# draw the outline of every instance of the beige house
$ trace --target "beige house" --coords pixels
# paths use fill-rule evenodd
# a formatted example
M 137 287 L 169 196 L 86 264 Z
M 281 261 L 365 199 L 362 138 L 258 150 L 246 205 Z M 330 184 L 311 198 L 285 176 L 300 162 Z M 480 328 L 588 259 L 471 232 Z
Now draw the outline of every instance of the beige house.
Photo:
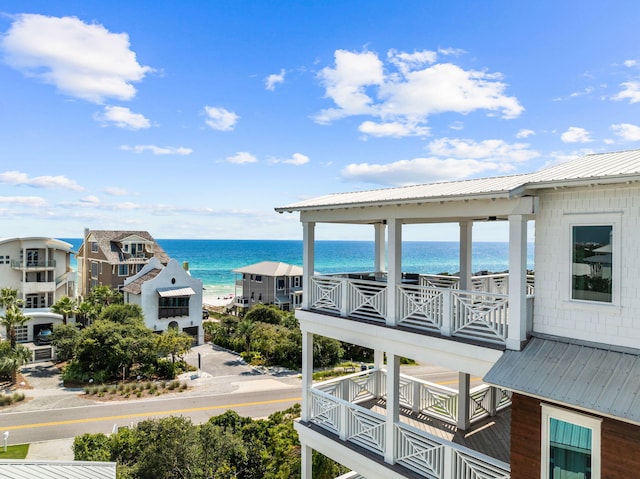
M 296 313 L 303 334 L 302 399 L 301 419 L 295 425 L 302 447 L 302 478 L 312 478 L 312 450 L 319 451 L 354 471 L 348 477 L 384 478 L 503 479 L 621 479 L 635 476 L 640 468 L 640 258 L 640 150 L 590 155 L 531 174 L 326 195 L 275 209 L 282 213 L 298 213 L 303 227 L 304 286 L 303 303 Z M 402 265 L 403 230 L 407 225 L 449 223 L 459 226 L 459 277 L 407 272 Z M 325 275 L 314 274 L 315 230 L 334 222 L 368 229 L 375 244 L 374 270 Z M 374 368 L 330 381 L 313 382 L 314 338 L 320 335 L 374 349 Z M 509 270 L 506 274 L 472 276 L 473 226 L 478 221 L 502 221 L 508 224 Z M 404 357 L 459 372 L 457 385 L 445 387 L 400 373 L 400 359 Z M 535 280 L 527 271 L 528 226 L 535 221 Z M 471 377 L 484 379 L 483 383 L 471 389 Z
M 77 259 L 79 295 L 83 297 L 87 296 L 93 287 L 106 285 L 116 290 L 121 291 L 126 279 L 137 274 L 149 261 L 153 257 L 157 257 L 164 266 L 168 263 L 169 257 L 151 235 L 146 231 L 85 230 L 84 240 L 76 255 Z
M 233 270 L 236 275 L 236 284 L 235 307 L 239 310 L 246 310 L 257 304 L 263 304 L 268 305 L 273 304 L 284 310 L 292 310 L 299 306 L 302 300 L 302 281 L 303 271 L 301 267 L 281 262 L 264 261 L 255 264 Z

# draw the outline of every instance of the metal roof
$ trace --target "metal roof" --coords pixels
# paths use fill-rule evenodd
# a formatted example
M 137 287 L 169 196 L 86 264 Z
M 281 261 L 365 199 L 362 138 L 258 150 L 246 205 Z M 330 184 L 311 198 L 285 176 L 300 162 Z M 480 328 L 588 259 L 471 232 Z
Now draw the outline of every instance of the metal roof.
M 302 267 L 281 262 L 264 261 L 233 270 L 234 273 L 244 273 L 262 275 L 271 277 L 284 276 L 303 276 L 303 271 Z
M 0 477 L 8 479 L 84 479 L 88 478 L 97 479 L 116 479 L 116 462 L 110 462 L 66 461 L 45 461 L 23 460 L 0 460 Z
M 505 351 L 501 357 L 485 376 L 484 381 L 490 384 L 525 394 L 608 416 L 640 424 L 640 350 L 562 338 L 539 335 L 532 339 L 522 351 Z
M 162 297 L 174 297 L 191 296 L 196 294 L 194 290 L 190 287 L 166 287 L 162 288 L 157 289 L 158 294 Z
M 533 173 L 487 178 L 371 190 L 332 194 L 310 199 L 276 208 L 277 212 L 287 212 L 355 206 L 426 202 L 478 199 L 482 198 L 510 198 L 524 195 L 527 191 L 559 186 L 607 182 L 640 181 L 640 149 L 618 152 L 589 155 Z

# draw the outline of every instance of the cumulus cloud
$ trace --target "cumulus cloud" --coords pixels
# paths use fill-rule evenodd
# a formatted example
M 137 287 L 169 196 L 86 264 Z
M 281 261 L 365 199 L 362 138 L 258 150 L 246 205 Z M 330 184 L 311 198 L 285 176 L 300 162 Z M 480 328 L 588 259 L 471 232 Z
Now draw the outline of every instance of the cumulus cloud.
M 316 122 L 324 124 L 349 116 L 366 115 L 378 120 L 368 120 L 360 130 L 381 136 L 388 132 L 387 136 L 402 136 L 402 130 L 388 125 L 405 124 L 404 136 L 415 135 L 418 128 L 423 128 L 429 116 L 446 112 L 465 114 L 478 110 L 485 110 L 492 114 L 498 114 L 507 119 L 518 117 L 524 109 L 515 97 L 504 94 L 507 86 L 502 82 L 502 74 L 471 70 L 466 70 L 452 63 L 438 63 L 438 52 L 424 51 L 409 53 L 391 50 L 386 54 L 387 66 L 377 54 L 369 51 L 357 52 L 338 50 L 334 52 L 334 65 L 323 68 L 317 76 L 325 90 L 325 97 L 331 99 L 337 106 L 320 111 L 314 118 Z
M 172 147 L 168 146 L 164 147 L 160 147 L 155 145 L 136 145 L 132 146 L 126 145 L 122 145 L 119 149 L 126 151 L 131 151 L 135 153 L 142 153 L 146 151 L 150 151 L 155 155 L 182 155 L 182 156 L 191 154 L 193 151 L 192 149 L 183 147 Z
M 624 65 L 627 67 L 634 67 L 638 65 L 638 61 L 636 60 L 631 59 L 629 60 L 624 61 Z
M 279 163 L 288 164 L 296 166 L 300 166 L 306 164 L 310 162 L 310 158 L 304 154 L 298 153 L 294 153 L 290 159 L 273 159 L 269 162 L 274 163 Z
M 111 196 L 126 196 L 130 195 L 129 191 L 123 188 L 119 187 L 107 187 L 103 189 L 104 193 Z
M 613 100 L 629 100 L 629 103 L 635 103 L 640 102 L 640 81 L 629 81 L 621 84 L 622 89 L 620 92 L 613 96 Z
M 104 123 L 114 123 L 117 127 L 135 130 L 148 128 L 151 126 L 150 121 L 141 114 L 132 112 L 129 108 L 117 106 L 106 106 L 103 113 L 94 115 L 95 119 Z
M 66 189 L 74 191 L 81 191 L 85 189 L 75 182 L 75 181 L 60 175 L 56 176 L 44 176 L 30 177 L 25 173 L 18 171 L 8 171 L 0 174 L 0 183 L 3 183 L 18 186 L 27 186 L 37 188 L 44 188 L 51 189 L 55 188 Z
M 130 49 L 129 36 L 125 33 L 112 33 L 100 24 L 88 24 L 75 17 L 54 17 L 35 14 L 22 14 L 14 17 L 13 23 L 0 42 L 6 63 L 26 75 L 53 85 L 64 94 L 96 103 L 101 103 L 106 99 L 130 100 L 135 96 L 136 90 L 132 83 L 140 82 L 151 69 L 138 63 L 135 52 Z
M 0 196 L 0 204 L 9 205 L 24 206 L 38 208 L 42 207 L 47 206 L 47 201 L 41 197 L 35 196 Z
M 220 107 L 205 106 L 205 110 L 206 118 L 205 122 L 211 129 L 222 131 L 230 131 L 234 129 L 235 125 L 240 117 L 236 113 L 229 111 L 224 108 Z
M 535 135 L 535 131 L 530 129 L 520 129 L 516 134 L 516 138 L 526 138 L 530 136 Z
M 640 126 L 635 125 L 627 123 L 620 124 L 614 124 L 610 127 L 613 132 L 618 136 L 627 141 L 640 141 Z
M 397 138 L 411 136 L 428 136 L 430 132 L 429 128 L 425 126 L 420 126 L 416 124 L 411 124 L 399 122 L 378 123 L 371 121 L 365 121 L 359 125 L 358 130 L 370 136 L 381 137 L 395 137 Z
M 566 143 L 587 143 L 593 141 L 590 132 L 583 128 L 577 127 L 571 127 L 565 132 L 561 134 L 561 140 Z
M 248 152 L 238 152 L 236 155 L 228 157 L 227 160 L 229 163 L 238 164 L 245 164 L 254 163 L 258 162 L 257 158 L 253 155 Z
M 266 78 L 265 83 L 265 88 L 271 91 L 275 90 L 276 85 L 284 82 L 285 76 L 285 70 L 282 68 L 279 74 L 271 74 Z
M 98 204 L 100 203 L 100 199 L 97 196 L 93 195 L 88 195 L 90 196 L 83 197 L 80 201 L 84 203 L 88 203 L 93 205 Z
M 349 181 L 357 181 L 377 184 L 385 186 L 403 186 L 413 184 L 466 179 L 473 176 L 489 172 L 507 173 L 515 168 L 514 164 L 524 162 L 540 156 L 538 152 L 530 149 L 529 145 L 522 143 L 508 144 L 501 140 L 486 140 L 478 142 L 467 139 L 454 139 L 444 138 L 430 142 L 428 148 L 432 156 L 398 161 L 387 164 L 350 164 L 341 171 L 342 177 Z

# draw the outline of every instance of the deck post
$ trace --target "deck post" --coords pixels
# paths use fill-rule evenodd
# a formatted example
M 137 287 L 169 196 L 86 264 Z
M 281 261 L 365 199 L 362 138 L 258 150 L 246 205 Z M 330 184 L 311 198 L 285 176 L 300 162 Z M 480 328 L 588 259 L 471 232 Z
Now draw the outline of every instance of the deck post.
M 527 275 L 527 218 L 523 215 L 509 215 L 509 263 L 508 326 L 506 344 L 507 348 L 518 351 L 522 348 L 527 336 L 527 303 L 526 299 Z
M 468 430 L 470 426 L 470 416 L 469 412 L 470 398 L 470 375 L 467 373 L 459 372 L 458 389 L 458 409 L 457 428 L 463 430 Z
M 312 479 L 312 453 L 313 451 L 311 447 L 306 445 L 301 445 L 302 479 Z
M 377 273 L 385 271 L 385 245 L 386 223 L 377 223 L 374 225 L 375 233 L 375 257 L 374 261 L 375 265 L 375 272 Z
M 314 264 L 315 262 L 315 222 L 302 222 L 303 230 L 303 294 L 301 306 L 303 310 L 309 310 L 311 303 L 311 277 L 313 276 L 315 268 Z
M 460 291 L 469 291 L 471 286 L 472 268 L 472 235 L 473 221 L 462 221 L 459 223 L 460 231 L 460 236 L 459 265 L 460 270 L 459 287 Z
M 402 225 L 399 219 L 388 220 L 388 257 L 387 300 L 386 323 L 389 326 L 397 326 L 397 312 L 396 303 L 398 286 L 401 282 L 402 266 L 401 262 L 402 252 Z
M 302 401 L 301 414 L 301 420 L 307 422 L 310 418 L 311 414 L 309 396 L 309 392 L 312 387 L 313 375 L 313 334 L 303 329 L 302 332 Z
M 393 354 L 388 353 L 387 358 L 387 369 L 386 392 L 387 396 L 386 407 L 386 435 L 385 442 L 384 461 L 390 464 L 395 464 L 395 426 L 399 421 L 399 398 L 400 376 L 400 357 Z

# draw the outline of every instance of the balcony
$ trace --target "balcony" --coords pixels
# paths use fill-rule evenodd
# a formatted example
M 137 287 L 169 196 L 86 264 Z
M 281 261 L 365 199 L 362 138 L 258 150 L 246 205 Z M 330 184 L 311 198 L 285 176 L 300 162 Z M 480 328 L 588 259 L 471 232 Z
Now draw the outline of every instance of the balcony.
M 394 305 L 388 305 L 388 285 L 385 273 L 348 273 L 332 275 L 315 275 L 310 278 L 309 297 L 309 311 L 384 325 L 391 325 L 413 331 L 472 341 L 501 348 L 505 347 L 508 336 L 509 318 L 508 274 L 494 274 L 471 277 L 471 291 L 459 290 L 459 277 L 451 276 L 404 273 L 402 283 L 397 286 Z M 531 326 L 533 303 L 533 275 L 527 275 L 527 323 Z
M 56 268 L 56 260 L 37 261 L 29 260 L 25 261 L 21 260 L 11 260 L 11 267 L 14 269 L 37 269 Z
M 496 435 L 509 437 L 507 410 L 499 416 L 495 415 L 510 407 L 510 393 L 483 384 L 470 391 L 469 412 L 472 428 L 465 434 L 455 430 L 458 405 L 462 403 L 456 390 L 401 375 L 399 397 L 401 410 L 400 421 L 394 424 L 392 463 L 422 476 L 433 478 L 467 478 L 504 479 L 510 477 L 509 455 L 509 442 L 495 440 Z M 309 390 L 307 423 L 299 423 L 296 428 L 318 428 L 335 441 L 342 441 L 351 447 L 363 449 L 381 461 L 388 455 L 386 429 L 388 425 L 384 405 L 386 385 L 386 370 L 370 370 L 317 384 Z
M 28 281 L 21 283 L 21 289 L 23 295 L 44 293 L 55 292 L 56 290 L 56 282 L 44 282 Z

